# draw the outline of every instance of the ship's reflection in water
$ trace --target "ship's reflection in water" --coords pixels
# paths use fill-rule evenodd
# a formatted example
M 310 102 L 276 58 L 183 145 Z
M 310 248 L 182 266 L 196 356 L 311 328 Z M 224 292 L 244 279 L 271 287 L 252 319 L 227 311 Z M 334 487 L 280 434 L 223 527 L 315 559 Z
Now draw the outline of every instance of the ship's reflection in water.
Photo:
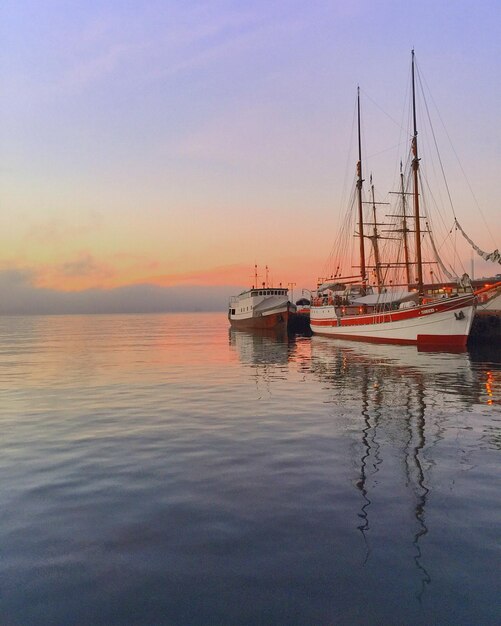
M 270 367 L 287 365 L 295 348 L 295 343 L 293 339 L 288 336 L 286 332 L 280 332 L 269 330 L 264 330 L 249 332 L 237 330 L 229 328 L 229 343 L 232 348 L 235 349 L 242 363 L 250 365 L 257 368 L 260 366 Z
M 497 351 L 480 350 L 462 354 L 422 353 L 412 347 L 382 346 L 323 339 L 229 331 L 221 314 L 160 316 L 0 318 L 0 420 L 2 424 L 0 558 L 1 624 L 237 624 L 242 625 L 407 624 L 499 624 L 499 491 L 501 370 Z
M 366 549 L 365 562 L 371 557 L 371 506 L 386 477 L 378 475 L 388 456 L 396 457 L 401 479 L 408 493 L 406 499 L 413 512 L 415 523 L 409 525 L 409 534 L 414 550 L 413 560 L 419 573 L 420 583 L 415 595 L 420 599 L 431 578 L 423 560 L 420 541 L 428 532 L 426 521 L 426 506 L 429 493 L 426 476 L 433 464 L 431 456 L 423 456 L 426 443 L 429 449 L 441 438 L 441 427 L 438 421 L 431 418 L 433 425 L 426 431 L 426 377 L 430 376 L 434 382 L 448 390 L 469 388 L 472 379 L 468 354 L 454 356 L 454 370 L 432 372 L 420 370 L 419 361 L 421 355 L 411 348 L 352 348 L 329 344 L 324 340 L 315 338 L 312 343 L 312 370 L 321 380 L 330 382 L 336 393 L 330 401 L 337 403 L 347 387 L 355 387 L 359 392 L 361 413 L 358 454 L 355 458 L 359 463 L 354 483 L 361 495 L 360 522 L 357 527 L 361 532 Z M 434 396 L 433 386 L 429 386 L 429 395 Z M 439 400 L 431 397 L 430 405 Z M 398 477 L 398 473 L 392 476 L 392 480 Z
M 350 346 L 315 337 L 312 341 L 311 369 L 314 374 L 331 388 L 330 401 L 339 407 L 346 393 L 354 397 L 348 390 L 356 389 L 359 395 L 361 420 L 359 431 L 353 434 L 356 453 L 353 458 L 358 465 L 354 483 L 361 496 L 358 529 L 362 535 L 366 550 L 365 563 L 370 558 L 373 544 L 371 537 L 372 512 L 380 491 L 389 488 L 384 482 L 397 483 L 400 477 L 407 493 L 400 492 L 399 500 L 404 502 L 413 512 L 414 522 L 408 520 L 408 534 L 414 553 L 412 557 L 420 579 L 415 594 L 420 603 L 427 587 L 432 581 L 430 570 L 426 567 L 426 553 L 421 545 L 422 539 L 434 529 L 427 523 L 427 505 L 432 491 L 434 467 L 442 461 L 435 454 L 435 448 L 446 436 L 447 422 L 450 417 L 444 409 L 452 396 L 457 407 L 467 411 L 482 402 L 492 405 L 496 376 L 492 370 L 474 371 L 469 353 L 420 353 L 411 347 L 393 347 L 354 344 Z M 459 446 L 456 452 L 461 458 L 460 463 L 469 466 L 468 453 Z M 391 476 L 380 475 L 385 462 L 391 466 Z M 380 510 L 375 510 L 374 516 L 380 515 Z M 499 370 L 497 380 L 499 386 Z
M 295 341 L 289 337 L 286 331 L 258 330 L 251 332 L 237 330 L 229 328 L 229 346 L 236 351 L 240 361 L 243 365 L 251 368 L 252 376 L 255 382 L 259 399 L 264 394 L 272 395 L 272 384 L 274 380 L 287 380 L 289 362 L 293 357 L 296 347 Z
M 458 500 L 472 496 L 459 473 L 476 469 L 479 447 L 494 451 L 501 448 L 500 424 L 487 419 L 483 409 L 500 402 L 501 364 L 498 350 L 488 348 L 457 353 L 437 352 L 419 352 L 414 346 L 390 346 L 341 341 L 320 337 L 292 339 L 284 336 L 231 332 L 230 345 L 238 352 L 241 362 L 252 367 L 257 381 L 267 385 L 267 391 L 273 394 L 273 380 L 290 376 L 293 371 L 301 373 L 304 379 L 316 380 L 320 385 L 323 402 L 328 405 L 332 421 L 338 425 L 339 436 L 346 439 L 352 489 L 359 495 L 352 521 L 364 546 L 359 565 L 367 569 L 373 564 L 384 578 L 383 552 L 400 549 L 414 569 L 412 592 L 419 606 L 426 603 L 426 594 L 433 582 L 434 572 L 450 567 L 439 554 L 451 538 L 470 530 L 473 534 L 465 543 L 474 542 L 475 524 L 469 530 L 461 516 L 469 506 L 466 502 L 458 506 Z M 492 488 L 492 476 L 486 474 L 481 490 Z M 464 551 L 458 540 L 453 561 Z M 444 540 L 449 530 L 443 524 L 449 524 L 451 537 Z M 468 515 L 478 516 L 472 508 Z

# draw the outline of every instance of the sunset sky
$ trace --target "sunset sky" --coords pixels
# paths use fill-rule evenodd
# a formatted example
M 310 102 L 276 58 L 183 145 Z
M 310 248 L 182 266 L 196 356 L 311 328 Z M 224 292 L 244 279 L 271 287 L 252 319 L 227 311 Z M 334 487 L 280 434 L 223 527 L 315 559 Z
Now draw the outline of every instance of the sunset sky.
M 324 266 L 334 241 L 336 224 L 354 172 L 353 121 L 356 86 L 361 86 L 368 167 L 374 173 L 382 199 L 391 188 L 399 160 L 406 157 L 408 142 L 395 120 L 402 120 L 408 89 L 411 48 L 415 48 L 419 69 L 433 99 L 428 104 L 438 124 L 442 158 L 457 216 L 465 229 L 487 252 L 501 246 L 499 179 L 501 164 L 501 5 L 499 1 L 400 1 L 207 1 L 179 0 L 134 2 L 2 0 L 0 14 L 0 297 L 6 299 L 14 288 L 53 294 L 91 290 L 88 295 L 146 284 L 177 289 L 203 285 L 204 298 L 212 286 L 225 308 L 225 290 L 251 285 L 254 264 L 270 266 L 273 281 L 313 287 Z M 477 275 L 499 272 L 499 267 L 475 261 Z M 470 251 L 461 247 L 462 261 L 470 264 Z

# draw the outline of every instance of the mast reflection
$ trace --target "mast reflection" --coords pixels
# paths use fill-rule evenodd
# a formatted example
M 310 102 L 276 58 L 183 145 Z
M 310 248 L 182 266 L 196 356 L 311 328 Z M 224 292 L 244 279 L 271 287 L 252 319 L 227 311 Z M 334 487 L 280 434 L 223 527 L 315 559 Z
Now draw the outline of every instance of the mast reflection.
M 426 443 L 425 426 L 426 428 L 425 415 L 426 408 L 424 383 L 422 379 L 416 378 L 415 403 L 413 408 L 412 387 L 408 384 L 408 399 L 406 405 L 408 409 L 405 415 L 408 426 L 409 439 L 405 451 L 405 461 L 407 472 L 407 480 L 415 495 L 416 500 L 415 509 L 415 516 L 417 527 L 414 537 L 413 545 L 415 549 L 414 563 L 421 574 L 421 586 L 417 594 L 418 599 L 421 600 L 426 587 L 431 581 L 431 577 L 422 562 L 422 553 L 420 543 L 420 539 L 428 533 L 428 528 L 425 521 L 425 511 L 429 489 L 426 485 L 425 475 L 422 458 Z M 413 414 L 415 411 L 415 419 Z
M 357 474 L 353 482 L 361 498 L 356 527 L 363 537 L 365 554 L 363 564 L 367 564 L 376 546 L 371 535 L 375 522 L 380 522 L 381 502 L 389 496 L 382 483 L 380 492 L 377 487 L 384 481 L 390 481 L 395 490 L 401 483 L 410 500 L 413 521 L 405 530 L 413 552 L 412 558 L 419 581 L 416 597 L 420 602 L 432 578 L 427 568 L 423 540 L 430 531 L 426 514 L 427 503 L 430 496 L 434 446 L 443 438 L 443 415 L 441 408 L 448 394 L 454 393 L 454 401 L 469 407 L 481 401 L 483 390 L 479 377 L 473 373 L 469 353 L 426 355 L 406 346 L 365 346 L 313 336 L 311 347 L 311 366 L 313 374 L 326 384 L 331 394 L 330 401 L 337 406 L 336 416 L 345 416 L 347 406 L 354 407 L 353 424 L 350 429 L 355 440 L 353 459 Z M 405 503 L 402 499 L 398 505 L 398 513 L 405 513 Z M 359 426 L 357 429 L 357 398 L 359 409 Z M 383 476 L 377 476 L 383 467 L 387 467 Z

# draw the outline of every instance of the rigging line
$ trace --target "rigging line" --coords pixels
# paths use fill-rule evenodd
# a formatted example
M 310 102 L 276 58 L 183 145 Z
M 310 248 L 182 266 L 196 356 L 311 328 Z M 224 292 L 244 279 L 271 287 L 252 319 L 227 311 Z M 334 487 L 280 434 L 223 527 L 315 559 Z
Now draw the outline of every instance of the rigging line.
M 411 100 L 410 96 L 411 90 L 411 74 L 410 67 L 409 65 L 408 77 L 401 115 L 399 138 L 399 142 L 408 144 L 409 141 L 413 135 L 409 132 L 410 125 L 411 107 Z M 392 189 L 397 188 L 397 180 L 399 177 L 399 169 L 398 160 L 396 160 L 394 168 Z M 406 159 L 408 161 L 410 157 L 410 152 L 408 152 Z M 402 133 L 405 137 L 405 140 L 402 139 Z M 407 118 L 407 122 L 403 121 Z M 406 109 L 406 103 L 408 104 Z
M 341 197 L 340 207 L 336 216 L 336 229 L 338 233 L 342 233 L 347 220 L 346 215 L 346 210 L 343 217 L 343 207 L 351 206 L 354 192 L 353 188 L 351 189 L 349 201 L 346 203 L 349 174 L 350 162 L 353 162 L 352 157 L 351 150 L 348 150 L 347 152 Z M 323 269 L 324 273 L 328 272 L 328 268 L 333 264 L 335 251 L 339 249 L 335 241 L 324 264 Z M 355 132 L 357 108 L 355 105 L 353 112 L 349 146 L 353 146 L 353 137 Z
M 435 154 L 438 154 L 440 163 L 440 158 L 436 140 L 434 148 L 430 140 L 429 136 L 425 135 L 421 145 L 421 154 L 430 155 L 426 159 L 426 167 L 420 169 L 420 176 L 426 178 L 426 182 L 429 193 L 435 207 L 436 212 L 445 227 L 445 219 L 449 220 L 450 213 L 446 206 L 447 202 L 443 199 L 443 187 L 441 180 L 445 180 L 445 188 L 448 193 L 447 183 L 443 168 L 441 174 L 437 171 Z M 428 166 L 431 170 L 434 178 L 439 184 L 436 185 L 436 191 L 433 192 L 427 177 L 427 172 Z M 454 215 L 454 209 L 451 198 L 449 193 L 448 199 Z M 433 130 L 430 118 L 428 114 L 428 121 L 433 135 Z M 423 151 L 423 142 L 425 149 Z
M 439 150 L 434 129 L 432 123 L 431 117 L 426 98 L 424 97 L 424 93 L 423 82 L 418 68 L 418 78 L 421 89 L 423 96 L 423 100 L 428 119 L 428 121 L 431 131 L 435 148 L 437 154 L 440 167 L 444 181 L 447 193 L 453 214 L 454 218 L 456 218 L 455 210 L 450 191 L 447 181 L 443 164 Z
M 412 83 L 411 76 L 411 71 L 409 68 L 408 73 L 409 79 L 408 77 L 401 115 L 401 119 L 400 123 L 396 123 L 400 130 L 399 137 L 399 143 L 396 147 L 408 143 L 412 137 L 412 133 L 408 131 L 411 126 L 412 112 L 412 100 L 410 96 Z M 392 188 L 396 188 L 399 183 L 396 182 L 400 175 L 399 161 L 396 158 L 394 167 Z M 410 158 L 410 150 L 405 158 L 406 162 L 406 168 Z M 404 160 L 401 155 L 400 161 Z M 402 139 L 402 134 L 406 138 Z
M 455 281 L 459 278 L 458 277 L 451 274 L 447 269 L 443 263 L 439 255 L 435 245 L 434 239 L 432 235 L 431 230 L 429 233 L 431 245 L 435 255 L 435 257 L 440 266 L 442 270 L 449 279 Z
M 402 125 L 398 122 L 383 109 L 365 90 L 361 89 L 361 90 L 365 97 L 366 97 L 385 115 L 398 127 L 402 130 L 407 133 L 406 129 L 404 129 Z
M 465 179 L 473 199 L 482 219 L 483 222 L 495 247 L 496 244 L 493 235 L 486 220 L 480 205 L 477 199 L 470 182 L 457 153 L 448 132 L 439 110 L 434 100 L 431 92 L 425 80 L 418 71 L 420 82 L 425 85 L 428 93 L 434 106 L 445 133 L 449 142 L 449 144 L 458 163 L 462 173 Z M 425 106 L 427 107 L 425 99 Z
M 336 237 L 329 256 L 328 260 L 323 268 L 324 272 L 329 270 L 327 266 L 335 261 L 340 265 L 340 259 L 343 259 L 349 251 L 349 241 L 351 233 L 353 230 L 353 222 L 354 218 L 352 209 L 355 199 L 355 187 L 352 186 L 348 208 L 345 212 L 339 228 L 337 237 Z
M 348 185 L 348 179 L 352 180 L 349 174 L 349 170 L 354 160 L 352 158 L 352 149 L 350 148 L 347 152 L 344 175 L 343 180 L 343 185 L 341 199 L 341 207 L 346 206 L 346 196 Z M 356 123 L 357 115 L 357 109 L 356 104 L 353 110 L 352 121 L 350 136 L 350 141 L 349 145 L 353 146 L 354 143 L 353 138 L 355 134 Z
M 445 217 L 442 213 L 442 211 L 434 195 L 427 178 L 422 176 L 421 177 L 421 171 L 419 175 L 420 180 L 421 188 L 424 192 L 425 188 L 436 210 L 436 214 L 440 221 L 442 227 L 447 233 L 447 227 L 445 223 Z M 426 202 L 422 204 L 427 218 L 432 226 L 434 221 L 431 218 L 431 212 L 427 210 Z
M 407 144 L 407 141 L 402 140 L 397 144 L 385 149 L 367 156 L 366 158 L 369 159 L 373 158 L 390 151 L 400 147 L 401 146 Z

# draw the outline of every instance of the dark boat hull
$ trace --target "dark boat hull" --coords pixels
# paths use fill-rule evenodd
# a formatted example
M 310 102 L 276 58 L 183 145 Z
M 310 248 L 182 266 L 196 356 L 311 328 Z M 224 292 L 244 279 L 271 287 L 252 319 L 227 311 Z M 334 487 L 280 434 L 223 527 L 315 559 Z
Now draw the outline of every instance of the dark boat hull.
M 283 311 L 266 315 L 251 317 L 244 319 L 229 319 L 231 327 L 236 329 L 247 330 L 254 329 L 267 330 L 283 328 L 287 328 L 289 314 L 289 310 Z

